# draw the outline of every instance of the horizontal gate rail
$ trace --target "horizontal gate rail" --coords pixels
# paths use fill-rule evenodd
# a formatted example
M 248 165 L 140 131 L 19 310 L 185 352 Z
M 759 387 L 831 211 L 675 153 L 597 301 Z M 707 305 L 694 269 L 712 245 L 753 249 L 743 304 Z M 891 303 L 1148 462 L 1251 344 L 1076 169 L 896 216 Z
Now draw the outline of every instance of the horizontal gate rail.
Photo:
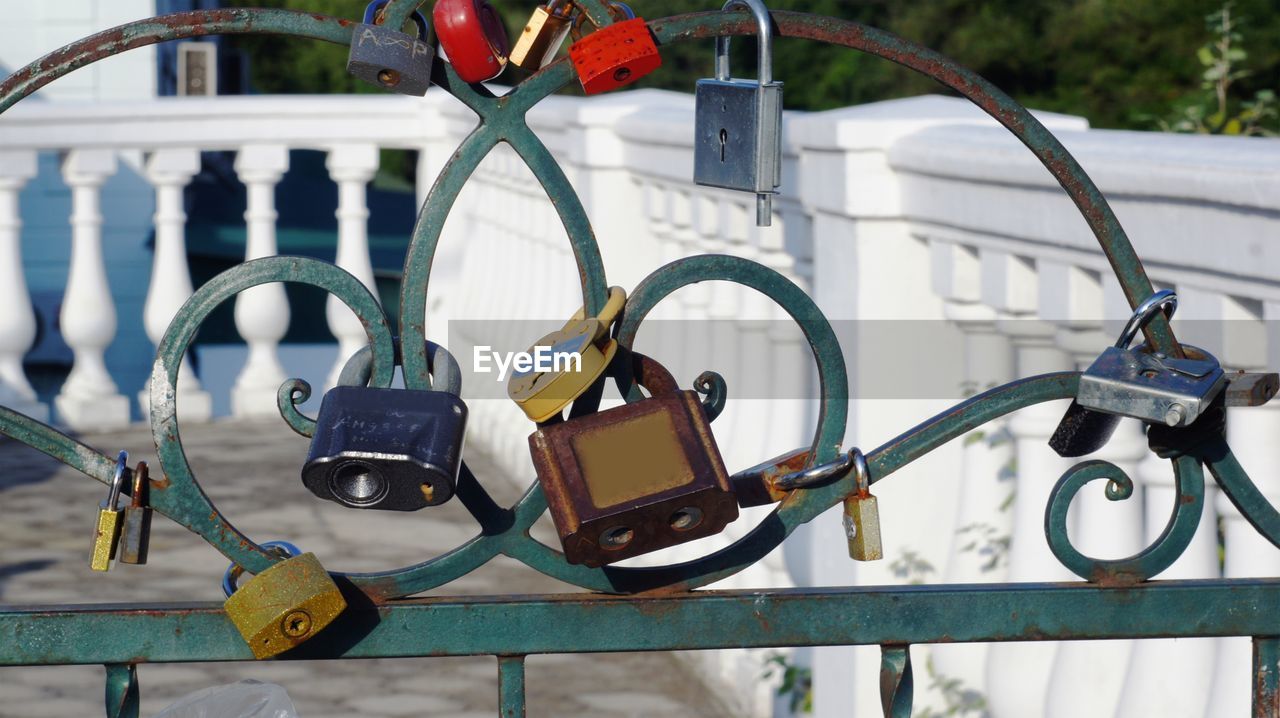
M 324 633 L 276 660 L 647 651 L 787 646 L 1232 636 L 1280 636 L 1280 579 L 1155 581 L 1133 587 L 1101 587 L 1084 583 L 875 587 L 757 591 L 706 591 L 658 596 L 566 595 L 404 599 L 381 605 L 354 605 Z M 252 660 L 252 654 L 218 603 L 183 603 L 8 608 L 0 613 L 0 664 L 72 664 Z M 109 643 L 91 638 L 104 633 L 113 636 Z

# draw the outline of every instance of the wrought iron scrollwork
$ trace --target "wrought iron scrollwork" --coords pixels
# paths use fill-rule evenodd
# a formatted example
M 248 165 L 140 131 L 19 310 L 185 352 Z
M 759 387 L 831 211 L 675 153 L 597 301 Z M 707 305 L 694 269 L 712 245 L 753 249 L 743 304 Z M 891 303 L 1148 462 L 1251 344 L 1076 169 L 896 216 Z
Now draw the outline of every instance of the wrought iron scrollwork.
M 366 288 L 344 270 L 316 260 L 279 257 L 243 263 L 202 286 L 181 310 L 160 343 L 151 378 L 151 418 L 155 442 L 168 484 L 151 495 L 154 508 L 195 532 L 237 564 L 256 573 L 278 560 L 235 529 L 201 490 L 183 451 L 175 402 L 176 373 L 198 327 L 215 306 L 247 288 L 270 282 L 301 282 L 320 287 L 344 301 L 364 323 L 370 344 L 347 379 L 386 388 L 398 363 L 410 389 L 430 389 L 433 379 L 424 319 L 431 270 L 442 228 L 463 186 L 489 152 L 502 141 L 512 147 L 538 179 L 560 216 L 575 255 L 586 313 L 598 313 L 608 296 L 604 267 L 586 210 L 551 153 L 525 122 L 527 110 L 574 79 L 569 62 L 554 62 L 498 98 L 483 86 L 463 83 L 447 63 L 435 63 L 432 81 L 477 113 L 478 123 L 444 167 L 431 188 L 414 228 L 404 266 L 399 322 L 404 340 L 398 355 L 387 318 Z M 346 579 L 377 601 L 406 596 L 446 584 L 502 553 L 582 588 L 610 592 L 696 588 L 729 576 L 765 556 L 799 526 L 838 502 L 853 489 L 849 476 L 812 488 L 796 489 L 752 532 L 721 551 L 684 564 L 651 568 L 588 568 L 566 564 L 559 552 L 530 538 L 531 525 L 546 509 L 546 500 L 536 483 L 512 508 L 499 508 L 465 464 L 457 492 L 482 527 L 480 533 L 464 544 L 413 566 L 379 573 L 347 574 Z M 880 30 L 847 21 L 798 13 L 774 12 L 777 34 L 849 47 L 896 62 L 932 78 L 974 102 L 1024 142 L 1067 191 L 1101 245 L 1131 305 L 1152 295 L 1152 286 L 1129 241 L 1100 191 L 1056 138 L 1024 108 L 982 78 L 938 54 Z M 1108 479 L 1108 497 L 1120 501 L 1132 495 L 1132 481 L 1111 463 L 1086 461 L 1062 476 L 1047 505 L 1046 530 L 1053 553 L 1074 573 L 1096 583 L 1141 581 L 1156 575 L 1182 552 L 1196 527 L 1203 504 L 1203 462 L 1245 516 L 1268 539 L 1280 546 L 1280 515 L 1262 496 L 1221 439 L 1206 448 L 1173 459 L 1178 498 L 1165 531 L 1149 548 L 1127 559 L 1098 561 L 1073 548 L 1065 530 L 1067 508 L 1077 492 L 1093 480 Z M 763 265 L 733 256 L 698 256 L 674 262 L 651 273 L 629 297 L 617 339 L 629 349 L 645 316 L 660 300 L 682 286 L 701 281 L 733 281 L 767 294 L 799 324 L 813 350 L 821 383 L 821 409 L 807 466 L 833 461 L 845 436 L 848 380 L 839 345 L 825 317 L 800 287 Z M 349 21 L 293 11 L 236 9 L 179 13 L 131 23 L 81 40 L 32 63 L 0 83 L 0 112 L 56 78 L 110 55 L 162 41 L 213 34 L 273 34 L 347 44 L 352 34 Z M 1064 372 L 1019 380 L 972 398 L 865 455 L 876 482 L 947 441 L 1020 407 L 1075 396 L 1079 373 Z M 40 423 L 0 407 L 0 430 L 103 482 L 110 477 L 111 459 Z M 655 20 L 649 24 L 658 44 L 756 33 L 755 21 L 747 14 L 708 12 Z M 312 395 L 310 385 L 292 378 L 279 387 L 278 402 L 282 418 L 299 434 L 310 435 L 315 423 L 297 408 Z M 728 392 L 722 377 L 710 370 L 694 382 L 712 419 L 723 409 Z M 1143 330 L 1152 348 L 1173 352 L 1178 346 L 1165 317 L 1157 314 Z M 415 0 L 392 0 L 386 8 L 388 23 L 405 18 L 419 3 Z M 602 26 L 611 22 L 604 0 L 580 0 L 585 11 Z M 640 398 L 638 387 L 618 384 L 629 402 Z

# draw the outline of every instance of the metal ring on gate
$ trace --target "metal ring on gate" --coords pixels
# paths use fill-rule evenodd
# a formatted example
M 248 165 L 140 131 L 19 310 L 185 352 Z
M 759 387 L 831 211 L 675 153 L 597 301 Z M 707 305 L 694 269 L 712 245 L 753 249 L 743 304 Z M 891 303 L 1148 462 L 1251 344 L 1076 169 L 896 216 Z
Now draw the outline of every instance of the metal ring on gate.
M 864 477 L 867 471 L 865 459 L 860 451 L 855 448 L 839 456 L 834 461 L 778 477 L 772 482 L 774 487 L 781 490 L 791 490 L 821 485 L 844 476 L 852 469 L 858 470 L 859 466 L 861 472 Z
M 262 548 L 284 559 L 295 557 L 303 553 L 300 548 L 290 542 L 282 541 L 269 541 L 261 544 Z M 237 582 L 244 572 L 244 568 L 238 564 L 232 562 L 226 570 L 222 582 L 222 589 L 225 596 L 229 598 L 238 589 Z
M 1163 310 L 1168 319 L 1172 319 L 1178 305 L 1177 293 L 1172 290 L 1159 290 L 1137 306 L 1120 335 L 1115 346 L 1122 349 L 1127 349 L 1135 337 L 1154 317 L 1159 310 Z

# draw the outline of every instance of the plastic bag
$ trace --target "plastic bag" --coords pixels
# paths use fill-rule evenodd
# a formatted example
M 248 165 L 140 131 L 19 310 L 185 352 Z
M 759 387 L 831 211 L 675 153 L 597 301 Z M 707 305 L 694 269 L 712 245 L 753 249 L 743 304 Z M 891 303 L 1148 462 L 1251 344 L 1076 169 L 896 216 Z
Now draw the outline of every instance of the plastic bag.
M 245 680 L 240 682 L 206 688 L 187 695 L 159 712 L 154 718 L 299 718 L 296 710 L 285 689 L 279 685 L 251 680 Z

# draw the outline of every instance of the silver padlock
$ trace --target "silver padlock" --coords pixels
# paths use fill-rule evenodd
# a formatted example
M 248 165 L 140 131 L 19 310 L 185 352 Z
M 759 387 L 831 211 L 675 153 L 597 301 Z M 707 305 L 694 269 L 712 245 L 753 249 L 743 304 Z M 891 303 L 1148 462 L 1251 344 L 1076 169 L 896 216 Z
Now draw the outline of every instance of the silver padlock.
M 425 17 L 419 12 L 414 12 L 411 17 L 418 29 L 417 37 L 376 24 L 377 14 L 389 0 L 375 0 L 366 7 L 363 23 L 357 26 L 353 32 L 347 67 L 349 74 L 372 84 L 401 94 L 423 96 L 429 87 L 435 49 L 427 43 L 428 27 Z
M 771 225 L 772 198 L 781 182 L 781 149 L 783 84 L 772 80 L 771 54 L 772 50 L 771 16 L 761 0 L 728 0 L 723 9 L 746 7 L 754 14 L 758 25 L 758 80 L 731 80 L 728 54 L 729 37 L 718 37 L 716 41 L 716 78 L 699 80 L 696 84 L 695 147 L 695 184 L 757 193 L 757 226 Z
M 1226 386 L 1226 376 L 1216 359 L 1203 350 L 1184 345 L 1193 358 L 1179 358 L 1129 348 L 1129 344 L 1156 312 L 1167 306 L 1176 307 L 1176 294 L 1166 289 L 1146 301 L 1132 317 L 1115 345 L 1107 348 L 1081 376 L 1077 401 L 1082 408 L 1115 415 L 1132 417 L 1154 424 L 1162 424 L 1172 427 L 1184 427 L 1192 424 Z

